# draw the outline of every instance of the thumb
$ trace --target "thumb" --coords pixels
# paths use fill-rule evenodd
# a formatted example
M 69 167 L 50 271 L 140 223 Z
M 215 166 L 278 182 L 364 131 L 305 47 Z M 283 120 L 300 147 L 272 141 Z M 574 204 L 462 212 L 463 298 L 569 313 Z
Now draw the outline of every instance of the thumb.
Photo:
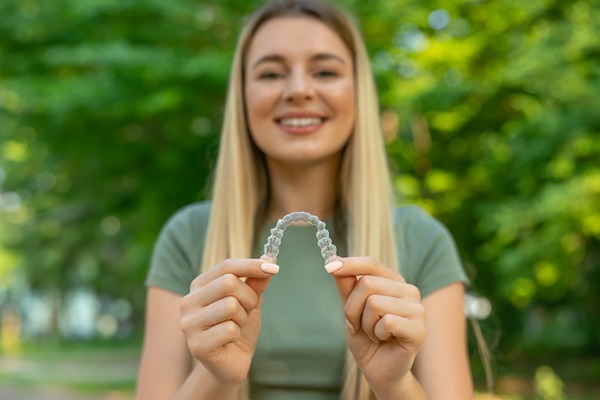
M 357 281 L 356 277 L 352 276 L 334 276 L 335 281 L 338 291 L 343 302 L 344 305 L 356 285 Z
M 357 280 L 356 276 L 352 275 L 331 275 L 334 277 L 338 291 L 343 302 L 345 304 L 348 298 L 356 285 Z M 332 274 L 334 272 L 342 268 L 341 258 L 337 257 L 336 258 L 327 260 L 329 261 L 325 267 L 328 273 Z
M 268 286 L 273 275 L 277 274 L 279 270 L 279 266 L 273 263 L 267 263 L 260 264 L 260 270 L 270 275 L 264 278 L 254 277 L 246 277 L 245 283 L 253 289 L 259 298 L 259 304 L 262 299 L 262 295 Z
M 254 290 L 259 298 L 259 305 L 262 300 L 262 296 L 264 292 L 270 283 L 271 277 L 267 278 L 247 278 L 245 282 L 248 286 Z

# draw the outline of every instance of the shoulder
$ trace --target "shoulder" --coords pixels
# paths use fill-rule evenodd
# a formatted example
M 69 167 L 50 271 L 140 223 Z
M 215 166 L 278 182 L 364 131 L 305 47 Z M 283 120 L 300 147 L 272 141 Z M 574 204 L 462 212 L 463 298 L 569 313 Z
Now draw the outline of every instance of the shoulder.
M 419 206 L 405 206 L 395 209 L 395 227 L 400 269 L 406 280 L 420 288 L 424 296 L 436 290 L 443 285 L 456 281 L 468 282 L 457 252 L 455 241 L 447 227 Z
M 175 212 L 167 221 L 162 229 L 163 233 L 167 232 L 172 235 L 181 236 L 179 235 L 187 236 L 191 235 L 195 236 L 199 233 L 203 233 L 207 226 L 211 208 L 211 202 L 207 201 L 201 201 L 184 206 Z
M 418 237 L 431 237 L 439 235 L 445 235 L 449 234 L 448 228 L 438 220 L 426 212 L 422 207 L 414 205 L 396 207 L 394 215 L 396 233 L 403 236 L 408 235 L 407 239 Z
M 158 243 L 168 245 L 175 247 L 189 258 L 195 263 L 199 262 L 202 253 L 211 207 L 210 201 L 202 201 L 185 206 L 176 211 L 168 220 L 164 225 L 159 236 Z
M 174 213 L 164 225 L 155 244 L 148 275 L 146 281 L 146 286 L 157 286 L 181 295 L 189 293 L 189 286 L 192 280 L 197 276 L 201 259 L 210 210 L 210 202 L 198 202 L 183 207 Z
M 185 225 L 196 224 L 204 222 L 207 222 L 210 214 L 211 206 L 211 201 L 202 201 L 190 204 L 183 207 L 178 210 L 171 216 L 167 222 L 166 226 L 175 225 Z
M 395 211 L 395 232 L 397 236 L 397 241 L 400 254 L 412 259 L 425 256 L 433 250 L 440 247 L 454 246 L 454 240 L 448 228 L 437 219 L 426 212 L 423 208 L 413 205 L 408 206 L 398 207 Z

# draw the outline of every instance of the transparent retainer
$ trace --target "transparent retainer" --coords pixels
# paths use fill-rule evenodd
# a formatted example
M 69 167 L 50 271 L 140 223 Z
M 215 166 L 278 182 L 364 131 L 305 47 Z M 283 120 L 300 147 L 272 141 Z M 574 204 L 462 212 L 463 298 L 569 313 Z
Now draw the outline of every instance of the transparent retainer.
M 283 218 L 279 219 L 275 227 L 270 230 L 270 234 L 264 247 L 264 254 L 259 258 L 276 264 L 276 261 L 284 231 L 287 227 L 296 222 L 302 222 L 309 223 L 317 228 L 316 236 L 318 241 L 317 244 L 321 250 L 321 254 L 326 263 L 328 263 L 337 257 L 336 253 L 337 249 L 329 236 L 329 232 L 326 228 L 326 224 L 317 217 L 306 212 L 303 211 L 299 212 L 293 212 L 284 216 Z

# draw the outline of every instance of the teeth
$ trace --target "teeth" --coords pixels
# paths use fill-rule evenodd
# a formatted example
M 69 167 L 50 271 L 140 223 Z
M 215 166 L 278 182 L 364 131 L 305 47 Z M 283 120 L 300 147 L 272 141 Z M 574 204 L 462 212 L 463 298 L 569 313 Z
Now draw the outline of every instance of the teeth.
M 291 118 L 287 119 L 283 119 L 279 121 L 280 124 L 285 126 L 302 127 L 314 125 L 318 125 L 322 123 L 322 118 Z

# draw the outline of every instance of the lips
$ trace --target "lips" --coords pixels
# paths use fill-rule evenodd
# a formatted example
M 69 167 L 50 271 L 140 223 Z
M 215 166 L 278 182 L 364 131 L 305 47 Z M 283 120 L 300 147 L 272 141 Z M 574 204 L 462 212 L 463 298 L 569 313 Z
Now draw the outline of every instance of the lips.
M 295 112 L 291 113 L 287 113 L 279 116 L 275 119 L 276 124 L 284 131 L 293 134 L 304 134 L 313 132 L 319 129 L 326 122 L 326 118 L 317 114 L 302 112 Z

